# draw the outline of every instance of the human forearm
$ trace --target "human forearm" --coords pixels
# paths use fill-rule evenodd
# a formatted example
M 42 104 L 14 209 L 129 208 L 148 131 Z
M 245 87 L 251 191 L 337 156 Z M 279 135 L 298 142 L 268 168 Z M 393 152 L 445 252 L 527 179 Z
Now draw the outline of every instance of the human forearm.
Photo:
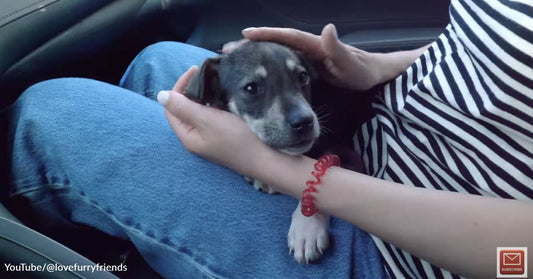
M 317 199 L 317 206 L 321 209 L 353 223 L 384 240 L 436 265 L 469 278 L 493 278 L 496 268 L 495 255 L 497 246 L 533 246 L 533 204 L 528 202 L 492 198 L 412 187 L 402 185 L 339 169 L 332 169 L 325 178 Z
M 386 181 L 338 168 L 331 168 L 323 178 L 323 182 L 318 188 L 317 200 L 316 204 L 319 209 L 346 220 L 390 243 L 434 264 L 470 278 L 492 278 L 496 269 L 495 256 L 497 246 L 533 246 L 533 203 L 491 198 L 411 187 Z M 269 156 L 270 161 L 265 161 L 262 169 L 257 173 L 262 181 L 276 185 L 278 190 L 300 199 L 306 180 L 311 178 L 310 171 L 315 160 L 304 157 L 292 157 L 279 154 Z

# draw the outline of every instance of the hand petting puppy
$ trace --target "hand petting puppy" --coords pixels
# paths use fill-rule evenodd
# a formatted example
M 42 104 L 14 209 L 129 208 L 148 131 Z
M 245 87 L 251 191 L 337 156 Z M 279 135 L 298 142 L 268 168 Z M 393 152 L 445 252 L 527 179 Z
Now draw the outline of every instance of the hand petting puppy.
M 290 28 L 278 28 L 264 27 L 243 29 L 242 34 L 246 39 L 254 41 L 271 41 L 286 45 L 292 48 L 303 52 L 309 60 L 315 62 L 315 68 L 319 70 L 319 74 L 329 82 L 338 86 L 360 91 L 369 89 L 379 84 L 398 76 L 404 70 L 430 46 L 426 46 L 416 50 L 388 53 L 371 53 L 346 44 L 339 40 L 334 24 L 328 24 L 323 29 L 320 36 Z M 223 52 L 230 51 L 235 45 L 229 45 L 223 48 Z

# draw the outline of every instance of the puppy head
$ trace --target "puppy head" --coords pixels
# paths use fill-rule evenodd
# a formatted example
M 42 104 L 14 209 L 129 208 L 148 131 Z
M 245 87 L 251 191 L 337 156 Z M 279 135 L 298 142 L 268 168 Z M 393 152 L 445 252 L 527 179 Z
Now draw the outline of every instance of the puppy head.
M 302 58 L 288 48 L 278 44 L 267 42 L 248 42 L 243 44 L 230 53 L 206 60 L 185 91 L 190 96 L 200 102 L 228 110 L 242 117 L 263 142 L 277 149 L 290 154 L 299 154 L 307 152 L 318 137 L 320 129 L 317 118 L 310 105 L 310 87 L 311 79 L 310 68 Z

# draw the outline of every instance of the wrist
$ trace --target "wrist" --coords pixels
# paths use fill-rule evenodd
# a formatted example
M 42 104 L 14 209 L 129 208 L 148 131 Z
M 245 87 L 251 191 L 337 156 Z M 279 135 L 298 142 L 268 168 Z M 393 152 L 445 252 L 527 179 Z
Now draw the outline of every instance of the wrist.
M 376 84 L 380 84 L 388 81 L 398 76 L 403 71 L 408 67 L 405 66 L 402 58 L 403 52 L 393 52 L 391 53 L 372 53 L 372 56 L 377 73 L 377 80 Z
M 312 178 L 310 173 L 316 160 L 310 158 L 303 155 L 289 155 L 265 146 L 266 148 L 255 154 L 253 162 L 250 167 L 251 171 L 249 176 L 256 178 L 265 183 L 277 191 L 295 198 L 300 199 L 302 192 L 306 186 L 304 182 Z
M 370 62 L 374 67 L 376 71 L 376 84 L 379 84 L 388 81 L 397 77 L 416 61 L 423 53 L 430 46 L 428 45 L 417 49 L 405 51 L 401 51 L 385 53 L 368 53 Z
M 333 154 L 326 154 L 319 158 L 315 164 L 314 169 L 311 173 L 315 178 L 314 180 L 308 180 L 306 183 L 306 189 L 302 193 L 301 206 L 301 210 L 303 215 L 309 217 L 318 212 L 318 210 L 315 205 L 315 201 L 316 197 L 314 195 L 317 191 L 317 186 L 321 186 L 322 178 L 330 167 L 340 167 L 340 159 L 337 155 Z

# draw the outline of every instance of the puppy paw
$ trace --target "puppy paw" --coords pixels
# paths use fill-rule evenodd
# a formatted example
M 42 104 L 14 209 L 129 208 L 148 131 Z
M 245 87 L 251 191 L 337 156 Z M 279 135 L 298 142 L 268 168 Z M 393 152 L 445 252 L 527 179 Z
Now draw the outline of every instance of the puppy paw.
M 294 252 L 294 258 L 300 263 L 308 263 L 317 259 L 318 259 L 329 246 L 328 225 L 329 227 L 329 215 L 318 212 L 308 218 L 301 213 L 300 203 L 295 211 L 294 211 L 290 228 L 288 235 L 288 241 L 289 253 Z
M 249 183 L 253 185 L 255 189 L 261 192 L 267 193 L 270 194 L 276 194 L 277 192 L 266 184 L 263 183 L 257 179 L 249 177 L 245 177 L 245 178 Z

